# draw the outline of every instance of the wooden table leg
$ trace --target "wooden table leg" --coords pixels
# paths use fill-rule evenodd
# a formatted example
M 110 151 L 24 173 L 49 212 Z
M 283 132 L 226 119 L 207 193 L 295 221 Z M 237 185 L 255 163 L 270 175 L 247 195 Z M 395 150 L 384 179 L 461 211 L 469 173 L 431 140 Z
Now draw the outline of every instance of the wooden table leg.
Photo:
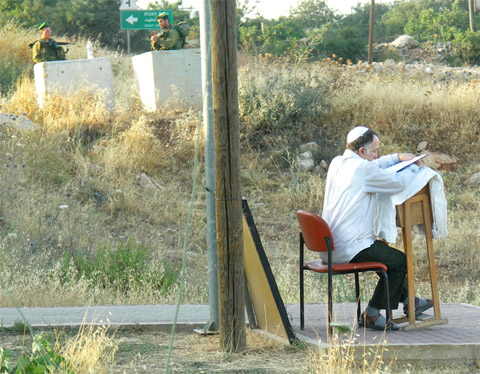
M 407 264 L 407 272 L 408 294 L 408 316 L 409 324 L 415 324 L 415 295 L 414 278 L 413 255 L 412 232 L 412 228 L 410 210 L 410 204 L 406 203 L 404 207 L 405 227 L 403 228 L 404 236 L 404 246 Z
M 438 287 L 435 262 L 435 258 L 433 250 L 433 246 L 432 223 L 430 217 L 430 205 L 428 200 L 425 196 L 423 203 L 423 207 L 425 223 L 425 230 L 427 250 L 429 265 L 430 278 L 431 284 L 432 298 L 434 305 L 434 316 L 441 319 Z

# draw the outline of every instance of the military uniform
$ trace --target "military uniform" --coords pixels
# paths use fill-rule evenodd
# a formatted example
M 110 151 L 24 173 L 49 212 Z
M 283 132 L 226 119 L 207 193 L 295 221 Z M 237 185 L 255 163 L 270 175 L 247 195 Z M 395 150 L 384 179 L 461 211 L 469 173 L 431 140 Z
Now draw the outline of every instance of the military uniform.
M 65 52 L 62 47 L 57 44 L 54 39 L 50 39 L 48 42 L 44 40 L 38 40 L 34 43 L 33 47 L 33 61 L 36 63 L 50 61 L 65 60 Z
M 164 30 L 157 34 L 158 40 L 154 42 L 151 42 L 151 50 L 177 50 L 183 48 L 183 43 L 179 31 L 175 28 L 171 28 Z

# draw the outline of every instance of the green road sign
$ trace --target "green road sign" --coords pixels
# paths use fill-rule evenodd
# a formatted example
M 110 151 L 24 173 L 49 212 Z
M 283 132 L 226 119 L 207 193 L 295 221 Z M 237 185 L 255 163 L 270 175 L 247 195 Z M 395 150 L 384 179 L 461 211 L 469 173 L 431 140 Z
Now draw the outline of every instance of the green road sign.
M 159 29 L 158 23 L 155 18 L 159 14 L 165 11 L 168 15 L 170 23 L 173 25 L 172 12 L 171 10 L 120 10 L 121 24 L 121 30 L 139 30 L 143 29 L 150 30 Z

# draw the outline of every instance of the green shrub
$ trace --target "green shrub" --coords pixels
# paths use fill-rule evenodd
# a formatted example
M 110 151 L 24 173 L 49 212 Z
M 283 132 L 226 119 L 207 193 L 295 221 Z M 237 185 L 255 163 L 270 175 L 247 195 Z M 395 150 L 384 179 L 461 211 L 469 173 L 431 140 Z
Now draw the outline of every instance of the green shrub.
M 179 271 L 171 266 L 168 262 L 164 261 L 161 271 L 151 264 L 146 249 L 143 245 L 134 245 L 131 238 L 124 242 L 117 249 L 113 249 L 100 246 L 95 254 L 91 255 L 85 255 L 79 251 L 73 256 L 67 252 L 61 262 L 61 280 L 63 284 L 78 280 L 82 278 L 86 279 L 92 287 L 108 288 L 126 294 L 129 290 L 133 290 L 148 287 L 152 289 L 158 290 L 163 294 L 169 293 L 179 276 Z
M 61 354 L 55 352 L 48 340 L 40 334 L 33 337 L 32 350 L 29 354 L 23 353 L 18 359 L 16 365 L 13 364 L 12 359 L 12 351 L 0 348 L 0 372 L 5 374 L 22 373 L 26 374 L 57 373 L 60 371 L 67 374 L 74 374 L 73 370 L 68 368 L 69 365 Z
M 35 138 L 30 141 L 28 147 L 25 152 L 26 171 L 32 179 L 46 186 L 60 186 L 68 181 L 72 165 L 68 156 L 69 152 L 69 144 L 65 142 L 60 137 L 55 139 L 39 138 Z
M 476 64 L 480 63 L 480 31 L 474 32 L 469 31 L 462 34 L 460 33 L 456 35 L 452 43 L 454 49 L 454 53 L 455 57 L 459 57 L 461 61 L 465 62 L 469 64 Z
M 292 67 L 291 63 L 287 64 L 281 61 L 270 63 L 260 66 L 263 63 L 258 60 L 256 64 L 246 66 L 240 75 L 239 90 L 240 117 L 245 126 L 242 132 L 247 138 L 251 144 L 256 145 L 260 141 L 270 141 L 274 138 L 288 138 L 289 145 L 294 146 L 306 140 L 310 141 L 318 135 L 318 129 L 315 125 L 322 121 L 325 110 L 325 98 L 323 94 L 326 90 L 325 86 L 329 84 L 330 78 L 324 75 L 325 71 L 321 69 L 304 69 L 303 64 Z
M 26 72 L 30 75 L 32 74 L 31 64 L 17 59 L 15 57 L 9 56 L 0 55 L 0 95 L 7 95 L 12 92 L 15 87 L 19 77 Z

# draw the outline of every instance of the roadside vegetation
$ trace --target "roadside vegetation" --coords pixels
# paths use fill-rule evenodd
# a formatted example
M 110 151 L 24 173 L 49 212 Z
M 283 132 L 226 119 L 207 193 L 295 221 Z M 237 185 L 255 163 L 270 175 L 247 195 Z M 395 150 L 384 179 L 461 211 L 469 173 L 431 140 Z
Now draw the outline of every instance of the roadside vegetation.
M 192 186 L 194 146 L 198 132 L 200 113 L 177 106 L 148 113 L 143 112 L 134 86 L 129 58 L 103 49 L 100 53 L 111 58 L 114 71 L 116 107 L 111 113 L 98 106 L 96 99 L 81 92 L 68 98 L 54 97 L 42 110 L 38 107 L 30 68 L 25 69 L 18 81 L 1 100 L 1 112 L 27 117 L 39 126 L 38 130 L 23 131 L 7 125 L 0 128 L 2 165 L 0 214 L 1 250 L 0 275 L 20 305 L 31 306 L 148 303 L 170 303 L 175 302 L 189 199 Z M 442 302 L 459 301 L 479 304 L 479 297 L 474 289 L 480 277 L 475 249 L 477 240 L 478 189 L 467 182 L 478 169 L 478 125 L 480 95 L 476 89 L 476 79 L 415 75 L 400 73 L 379 76 L 373 73 L 361 73 L 334 60 L 298 64 L 286 58 L 256 58 L 240 55 L 239 84 L 242 150 L 242 190 L 250 205 L 285 302 L 297 302 L 297 236 L 296 209 L 321 212 L 325 174 L 303 171 L 296 165 L 300 144 L 314 141 L 320 146 L 314 157 L 317 164 L 322 160 L 328 162 L 343 150 L 345 133 L 356 124 L 366 124 L 382 135 L 383 153 L 399 151 L 415 152 L 419 141 L 428 141 L 428 150 L 446 153 L 460 160 L 451 172 L 442 172 L 449 206 L 449 237 L 435 242 Z M 205 196 L 201 186 L 197 191 L 187 259 L 187 276 L 184 301 L 188 303 L 206 303 L 208 299 L 205 246 Z M 325 295 L 323 281 L 308 288 L 317 291 L 309 296 L 312 302 L 322 301 Z M 428 290 L 424 260 L 418 257 L 420 290 Z M 338 298 L 343 300 L 352 298 L 349 284 L 339 284 Z M 1 32 L 11 45 L 16 43 L 16 32 L 5 27 Z M 0 306 L 12 306 L 6 289 L 1 288 Z
M 37 103 L 27 40 L 35 40 L 35 30 L 18 31 L 7 25 L 0 30 L 1 38 L 9 48 L 0 50 L 0 64 L 12 66 L 12 83 L 2 78 L 1 112 L 26 117 L 39 126 L 36 130 L 19 130 L 11 126 L 0 126 L 0 278 L 0 307 L 13 307 L 12 296 L 21 307 L 83 305 L 173 303 L 177 302 L 184 235 L 192 186 L 194 150 L 201 114 L 178 104 L 150 113 L 143 112 L 134 85 L 129 55 L 98 47 L 98 56 L 108 57 L 113 64 L 116 108 L 110 112 L 98 106 L 96 98 L 87 92 L 79 92 L 67 98 L 53 97 L 42 110 Z M 242 192 L 249 204 L 284 302 L 298 303 L 298 228 L 294 212 L 304 209 L 319 213 L 322 209 L 325 174 L 301 171 L 296 161 L 301 144 L 314 141 L 320 146 L 314 157 L 317 164 L 322 160 L 328 161 L 343 151 L 346 132 L 355 125 L 367 125 L 380 134 L 384 153 L 403 151 L 415 153 L 419 141 L 428 141 L 428 149 L 457 157 L 460 161 L 450 172 L 442 171 L 449 208 L 449 237 L 434 242 L 441 302 L 463 302 L 479 305 L 480 260 L 476 253 L 479 236 L 480 191 L 468 182 L 470 176 L 479 171 L 478 120 L 480 116 L 478 78 L 398 73 L 378 75 L 343 65 L 337 58 L 306 62 L 297 56 L 252 56 L 239 54 L 239 86 L 242 152 Z M 202 187 L 198 187 L 194 205 L 192 226 L 187 249 L 187 271 L 183 303 L 208 303 L 208 290 L 205 221 L 205 195 Z M 307 277 L 308 302 L 326 302 L 326 284 L 318 277 Z M 425 257 L 416 256 L 418 294 L 428 296 L 430 288 Z M 354 301 L 353 279 L 335 279 L 335 301 Z M 87 41 L 81 39 L 69 52 L 68 59 L 81 58 Z M 423 253 L 423 242 L 415 241 L 415 253 Z M 366 280 L 366 292 L 372 291 L 373 280 Z M 202 168 L 198 182 L 205 180 Z
M 343 58 L 344 63 L 349 59 L 355 63 L 359 60 L 366 60 L 369 33 L 370 3 L 358 4 L 352 8 L 350 14 L 343 15 L 330 8 L 324 0 L 302 0 L 288 13 L 276 19 L 266 19 L 258 14 L 255 1 L 241 0 L 237 2 L 238 45 L 243 52 L 250 55 L 299 56 L 306 50 L 310 51 L 310 58 L 323 58 L 335 54 Z M 409 34 L 422 44 L 448 50 L 446 61 L 451 65 L 475 64 L 480 62 L 480 14 L 472 13 L 472 31 L 469 24 L 468 2 L 459 0 L 407 0 L 388 3 L 375 3 L 375 44 L 391 42 L 403 34 Z M 14 22 L 16 30 L 30 29 L 35 31 L 37 26 L 47 20 L 53 27 L 55 37 L 63 36 L 67 40 L 82 44 L 80 40 L 90 38 L 95 45 L 121 51 L 127 50 L 127 32 L 120 29 L 119 21 L 120 17 L 119 0 L 100 0 L 93 2 L 78 0 L 60 0 L 15 2 L 8 0 L 0 0 L 0 26 Z M 194 45 L 199 36 L 199 12 L 183 7 L 181 1 L 162 1 L 150 1 L 147 9 L 167 9 L 172 11 L 174 23 L 187 22 L 190 26 L 189 44 Z M 131 51 L 138 54 L 149 50 L 149 30 L 130 30 Z M 394 51 L 375 52 L 373 60 L 378 61 L 388 57 L 398 60 L 402 57 Z

